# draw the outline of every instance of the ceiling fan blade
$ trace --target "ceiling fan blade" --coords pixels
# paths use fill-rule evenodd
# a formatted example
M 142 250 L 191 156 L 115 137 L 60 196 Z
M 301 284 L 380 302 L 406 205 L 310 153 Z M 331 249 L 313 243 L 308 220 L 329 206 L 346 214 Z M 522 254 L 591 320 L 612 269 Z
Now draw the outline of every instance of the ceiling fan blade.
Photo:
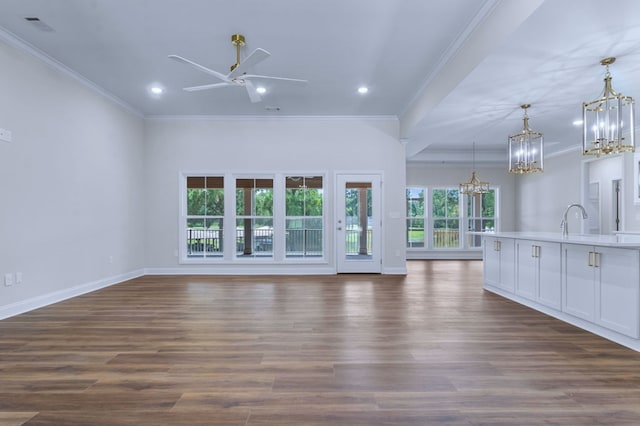
M 168 57 L 179 62 L 185 63 L 190 65 L 206 73 L 214 76 L 226 82 L 231 80 L 225 75 L 221 73 L 203 66 L 199 64 L 187 59 L 177 55 L 169 55 Z
M 223 83 L 216 83 L 197 86 L 187 87 L 183 88 L 183 90 L 191 92 L 194 91 L 198 91 L 210 89 L 227 86 L 233 85 L 233 84 L 225 82 L 221 82 Z
M 279 77 L 260 75 L 256 75 L 248 74 L 243 76 L 243 78 L 248 79 L 250 78 L 255 79 L 261 79 L 274 80 L 293 83 L 300 84 L 304 84 L 308 83 L 308 80 L 296 79 L 291 78 Z
M 256 91 L 256 89 L 252 82 L 245 80 L 245 84 L 244 84 L 251 101 L 253 103 L 261 102 L 262 100 L 261 96 Z
M 258 63 L 266 59 L 270 56 L 270 53 L 263 49 L 257 48 L 248 56 L 232 71 L 228 74 L 227 78 L 230 79 L 240 76 L 246 73 L 248 69 L 249 69 Z

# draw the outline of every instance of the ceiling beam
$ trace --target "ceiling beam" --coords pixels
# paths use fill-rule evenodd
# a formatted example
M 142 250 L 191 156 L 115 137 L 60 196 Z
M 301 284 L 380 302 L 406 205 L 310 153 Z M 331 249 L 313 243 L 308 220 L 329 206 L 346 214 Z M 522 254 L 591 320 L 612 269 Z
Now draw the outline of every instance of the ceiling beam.
M 407 157 L 411 157 L 424 149 L 431 143 L 427 140 L 411 140 L 412 132 L 422 119 L 435 109 L 440 102 L 471 73 L 473 69 L 523 23 L 545 0 L 488 0 L 473 21 L 443 57 L 436 69 L 427 79 L 415 97 L 400 116 L 400 137 L 408 140 L 406 151 Z

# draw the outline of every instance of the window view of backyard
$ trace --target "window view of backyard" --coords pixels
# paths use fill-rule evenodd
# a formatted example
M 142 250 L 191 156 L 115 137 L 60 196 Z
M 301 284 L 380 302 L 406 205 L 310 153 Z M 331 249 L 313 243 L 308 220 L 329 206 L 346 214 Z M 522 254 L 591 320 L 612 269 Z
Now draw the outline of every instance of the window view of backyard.
M 481 247 L 481 236 L 469 234 L 468 231 L 494 231 L 497 219 L 495 207 L 496 189 L 491 189 L 488 193 L 461 197 L 458 188 L 414 188 L 406 188 L 406 204 L 407 248 L 451 249 L 476 248 Z M 461 231 L 465 237 L 461 238 Z
M 406 188 L 407 210 L 407 247 L 424 247 L 425 243 L 425 188 Z
M 372 209 L 372 190 L 370 182 L 349 182 L 345 191 L 345 254 L 350 257 L 356 256 L 367 257 L 371 255 L 372 251 L 372 229 L 371 225 Z
M 472 231 L 481 231 L 486 232 L 495 230 L 495 190 L 491 189 L 488 193 L 474 195 L 471 197 L 467 197 L 467 211 L 468 225 L 467 230 Z M 477 235 L 467 234 L 467 245 L 470 247 L 481 247 L 482 243 L 481 236 Z
M 236 255 L 248 257 L 273 257 L 273 179 L 256 179 L 238 178 L 236 184 Z
M 289 176 L 285 178 L 286 194 L 285 211 L 286 251 L 286 257 L 318 257 L 323 255 L 323 180 L 321 176 L 314 177 L 294 176 Z
M 227 244 L 235 245 L 235 254 L 239 257 L 273 257 L 274 243 L 274 196 L 274 181 L 270 178 L 237 178 L 235 182 L 235 211 L 227 214 L 226 220 L 236 224 L 234 234 L 231 238 L 227 237 Z M 286 258 L 322 257 L 324 248 L 323 243 L 323 211 L 324 207 L 323 176 L 286 176 L 285 181 L 285 235 L 280 237 L 284 241 Z M 224 178 L 220 176 L 187 176 L 186 181 L 186 258 L 208 258 L 223 257 L 224 243 Z
M 432 248 L 457 248 L 460 246 L 459 231 L 459 193 L 458 189 L 443 188 L 432 190 L 432 205 L 433 233 Z
M 223 245 L 224 190 L 224 177 L 216 176 L 187 177 L 187 233 L 186 240 L 188 257 L 222 257 Z

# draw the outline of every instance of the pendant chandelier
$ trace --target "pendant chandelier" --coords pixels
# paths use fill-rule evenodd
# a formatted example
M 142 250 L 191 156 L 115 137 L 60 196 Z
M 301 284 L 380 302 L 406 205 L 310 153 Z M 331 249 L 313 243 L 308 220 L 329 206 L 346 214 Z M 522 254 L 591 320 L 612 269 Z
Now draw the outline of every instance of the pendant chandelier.
M 532 105 L 528 104 L 524 104 L 520 106 L 524 111 L 523 124 L 523 129 L 518 133 L 508 137 L 509 149 L 509 172 L 516 174 L 523 174 L 543 171 L 543 134 L 532 130 L 529 126 L 529 118 L 527 114 L 527 109 Z
M 459 192 L 462 194 L 473 195 L 487 193 L 489 192 L 489 183 L 487 182 L 481 181 L 477 178 L 475 168 L 475 141 L 473 144 L 473 168 L 470 182 L 459 183 Z
M 599 156 L 610 154 L 616 154 L 635 151 L 634 132 L 634 102 L 632 98 L 615 92 L 612 87 L 609 66 L 615 62 L 614 56 L 600 60 L 600 64 L 606 67 L 604 82 L 604 89 L 599 99 L 583 103 L 583 154 Z

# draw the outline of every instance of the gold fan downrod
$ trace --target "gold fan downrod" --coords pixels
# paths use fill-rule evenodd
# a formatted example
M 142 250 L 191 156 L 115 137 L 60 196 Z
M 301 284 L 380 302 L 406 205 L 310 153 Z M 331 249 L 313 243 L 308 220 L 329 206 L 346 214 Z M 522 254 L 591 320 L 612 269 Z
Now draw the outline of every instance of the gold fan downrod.
M 230 67 L 230 71 L 233 71 L 240 63 L 240 50 L 245 44 L 245 38 L 243 35 L 239 34 L 233 34 L 231 37 L 231 41 L 234 46 L 236 46 L 236 47 L 237 52 L 236 63 L 234 64 Z

